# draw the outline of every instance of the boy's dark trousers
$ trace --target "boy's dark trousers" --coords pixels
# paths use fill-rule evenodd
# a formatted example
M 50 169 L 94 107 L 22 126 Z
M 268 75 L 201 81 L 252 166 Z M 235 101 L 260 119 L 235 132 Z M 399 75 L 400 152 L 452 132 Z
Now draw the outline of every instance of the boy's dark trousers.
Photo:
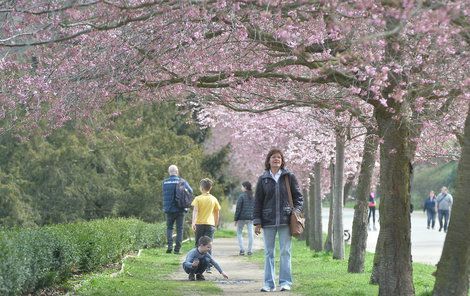
M 210 260 L 208 257 L 204 257 L 199 260 L 199 264 L 197 267 L 187 268 L 187 267 L 183 265 L 183 268 L 187 274 L 193 273 L 194 274 L 200 274 L 204 273 L 208 266 L 209 266 Z
M 215 229 L 216 229 L 215 226 L 211 225 L 200 224 L 196 224 L 195 239 L 195 245 L 197 248 L 199 238 L 203 236 L 207 236 L 211 238 L 213 240 Z M 211 250 L 210 252 L 209 250 L 209 254 L 212 254 Z

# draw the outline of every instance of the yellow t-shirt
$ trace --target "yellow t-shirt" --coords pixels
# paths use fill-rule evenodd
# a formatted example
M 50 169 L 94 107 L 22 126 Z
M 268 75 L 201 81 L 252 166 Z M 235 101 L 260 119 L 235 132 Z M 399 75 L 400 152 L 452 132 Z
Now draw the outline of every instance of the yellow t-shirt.
M 215 226 L 214 210 L 217 209 L 218 212 L 221 208 L 221 207 L 218 201 L 215 197 L 208 193 L 205 193 L 195 197 L 191 205 L 197 208 L 198 212 L 197 213 L 195 224 L 211 225 Z

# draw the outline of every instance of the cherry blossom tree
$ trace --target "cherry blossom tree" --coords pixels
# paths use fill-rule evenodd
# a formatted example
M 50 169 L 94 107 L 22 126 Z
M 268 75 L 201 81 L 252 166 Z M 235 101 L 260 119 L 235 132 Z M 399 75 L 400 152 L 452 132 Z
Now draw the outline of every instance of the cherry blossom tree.
M 331 0 L 314 2 L 306 1 L 206 1 L 182 2 L 141 0 L 117 1 L 70 1 L 3 1 L 0 8 L 2 23 L 0 39 L 1 57 L 0 103 L 3 129 L 27 127 L 46 121 L 51 127 L 59 126 L 71 118 L 93 118 L 94 112 L 113 99 L 159 100 L 190 95 L 218 104 L 245 103 L 255 106 L 261 103 L 278 107 L 335 106 L 359 117 L 364 105 L 373 108 L 380 140 L 380 189 L 382 193 L 380 230 L 381 250 L 377 253 L 376 268 L 380 295 L 413 295 L 410 243 L 409 190 L 412 165 L 417 144 L 426 121 L 461 101 L 469 100 L 468 81 L 469 1 L 403 1 L 395 0 L 342 2 Z
M 470 109 L 468 109 L 465 125 L 465 132 L 462 138 L 462 155 L 459 162 L 458 170 L 458 174 L 454 204 L 452 212 L 452 220 L 450 223 L 449 230 L 446 236 L 442 255 L 437 266 L 436 279 L 433 295 L 467 295 L 469 290 L 469 278 L 470 246 L 469 242 L 470 238 L 470 231 L 464 231 L 462 232 L 457 229 L 468 229 L 470 226 L 470 218 L 468 215 L 468 210 L 470 206 L 470 200 L 468 197 L 470 178 Z

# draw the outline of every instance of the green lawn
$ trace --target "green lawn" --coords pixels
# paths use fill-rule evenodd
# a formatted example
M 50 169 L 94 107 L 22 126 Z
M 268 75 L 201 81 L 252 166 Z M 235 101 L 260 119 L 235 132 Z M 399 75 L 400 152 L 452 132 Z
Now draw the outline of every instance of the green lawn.
M 209 281 L 201 282 L 191 282 L 187 281 L 187 276 L 181 268 L 181 257 L 177 255 L 165 253 L 166 248 L 143 250 L 139 257 L 133 257 L 125 259 L 125 265 L 124 272 L 115 278 L 109 275 L 117 270 L 108 270 L 99 274 L 90 274 L 84 276 L 75 282 L 80 282 L 81 286 L 75 291 L 75 295 L 112 296 L 129 296 L 164 295 L 168 296 L 191 295 L 213 295 L 220 294 L 221 290 L 214 283 Z M 193 247 L 193 242 L 183 243 L 182 252 L 185 253 Z M 180 279 L 175 280 L 169 279 L 169 275 L 178 271 L 182 272 Z M 71 281 L 68 285 L 74 285 Z
M 189 282 L 181 268 L 181 257 L 173 254 L 165 254 L 166 248 L 144 250 L 140 257 L 126 258 L 125 265 L 125 272 L 116 277 L 109 276 L 117 270 L 106 270 L 102 273 L 85 275 L 80 278 L 68 283 L 69 287 L 80 281 L 80 287 L 75 291 L 75 295 L 133 295 L 137 296 L 154 295 L 214 295 L 223 293 L 212 281 L 200 282 Z M 331 255 L 323 252 L 317 253 L 311 251 L 305 246 L 305 242 L 294 239 L 292 249 L 293 257 L 292 261 L 294 281 L 293 291 L 303 295 L 378 295 L 378 286 L 368 284 L 372 266 L 373 254 L 368 253 L 366 259 L 366 272 L 361 274 L 353 274 L 347 273 L 347 260 L 349 253 L 349 246 L 347 246 L 345 260 L 333 260 Z M 435 271 L 435 267 L 429 265 L 413 263 L 415 289 L 418 296 L 430 295 L 434 284 L 434 278 L 431 274 Z M 257 251 L 251 257 L 245 256 L 244 258 L 262 265 L 264 261 L 263 251 Z M 229 230 L 216 230 L 216 237 L 233 237 L 236 232 Z M 183 244 L 182 252 L 185 253 L 193 247 L 194 241 Z M 169 279 L 168 275 L 180 271 L 182 276 L 177 280 Z M 276 254 L 280 254 L 277 249 Z
M 319 295 L 323 296 L 334 295 L 378 295 L 378 286 L 369 284 L 369 278 L 372 270 L 373 254 L 368 253 L 366 259 L 365 273 L 359 274 L 352 274 L 347 272 L 349 249 L 349 244 L 346 248 L 346 253 L 345 260 L 333 260 L 332 255 L 324 252 L 316 253 L 307 248 L 304 241 L 299 241 L 294 238 L 292 249 L 292 268 L 294 281 L 293 290 L 294 291 L 303 295 Z M 427 295 L 431 295 L 432 288 L 434 284 L 434 278 L 431 274 L 435 271 L 435 266 L 413 263 L 414 273 L 414 280 L 416 295 L 422 296 Z M 264 253 L 261 251 L 257 251 L 248 260 L 254 261 L 263 264 L 264 260 Z M 277 248 L 276 253 L 277 260 L 276 263 L 276 272 L 278 272 L 278 257 L 279 251 Z

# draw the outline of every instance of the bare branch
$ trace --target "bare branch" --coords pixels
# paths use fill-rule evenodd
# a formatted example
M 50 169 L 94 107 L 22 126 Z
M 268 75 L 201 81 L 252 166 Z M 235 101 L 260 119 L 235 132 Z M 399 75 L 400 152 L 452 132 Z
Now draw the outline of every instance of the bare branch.
M 124 26 L 130 23 L 142 21 L 149 19 L 155 16 L 157 12 L 151 12 L 141 16 L 130 18 L 132 17 L 127 17 L 123 19 L 113 23 L 104 25 L 95 25 L 88 29 L 85 29 L 73 34 L 65 36 L 47 40 L 41 41 L 35 41 L 19 43 L 12 42 L 6 43 L 0 39 L 0 47 L 18 47 L 37 46 L 46 44 L 62 42 L 70 40 L 82 35 L 87 34 L 92 32 L 101 31 L 111 30 L 120 27 Z

